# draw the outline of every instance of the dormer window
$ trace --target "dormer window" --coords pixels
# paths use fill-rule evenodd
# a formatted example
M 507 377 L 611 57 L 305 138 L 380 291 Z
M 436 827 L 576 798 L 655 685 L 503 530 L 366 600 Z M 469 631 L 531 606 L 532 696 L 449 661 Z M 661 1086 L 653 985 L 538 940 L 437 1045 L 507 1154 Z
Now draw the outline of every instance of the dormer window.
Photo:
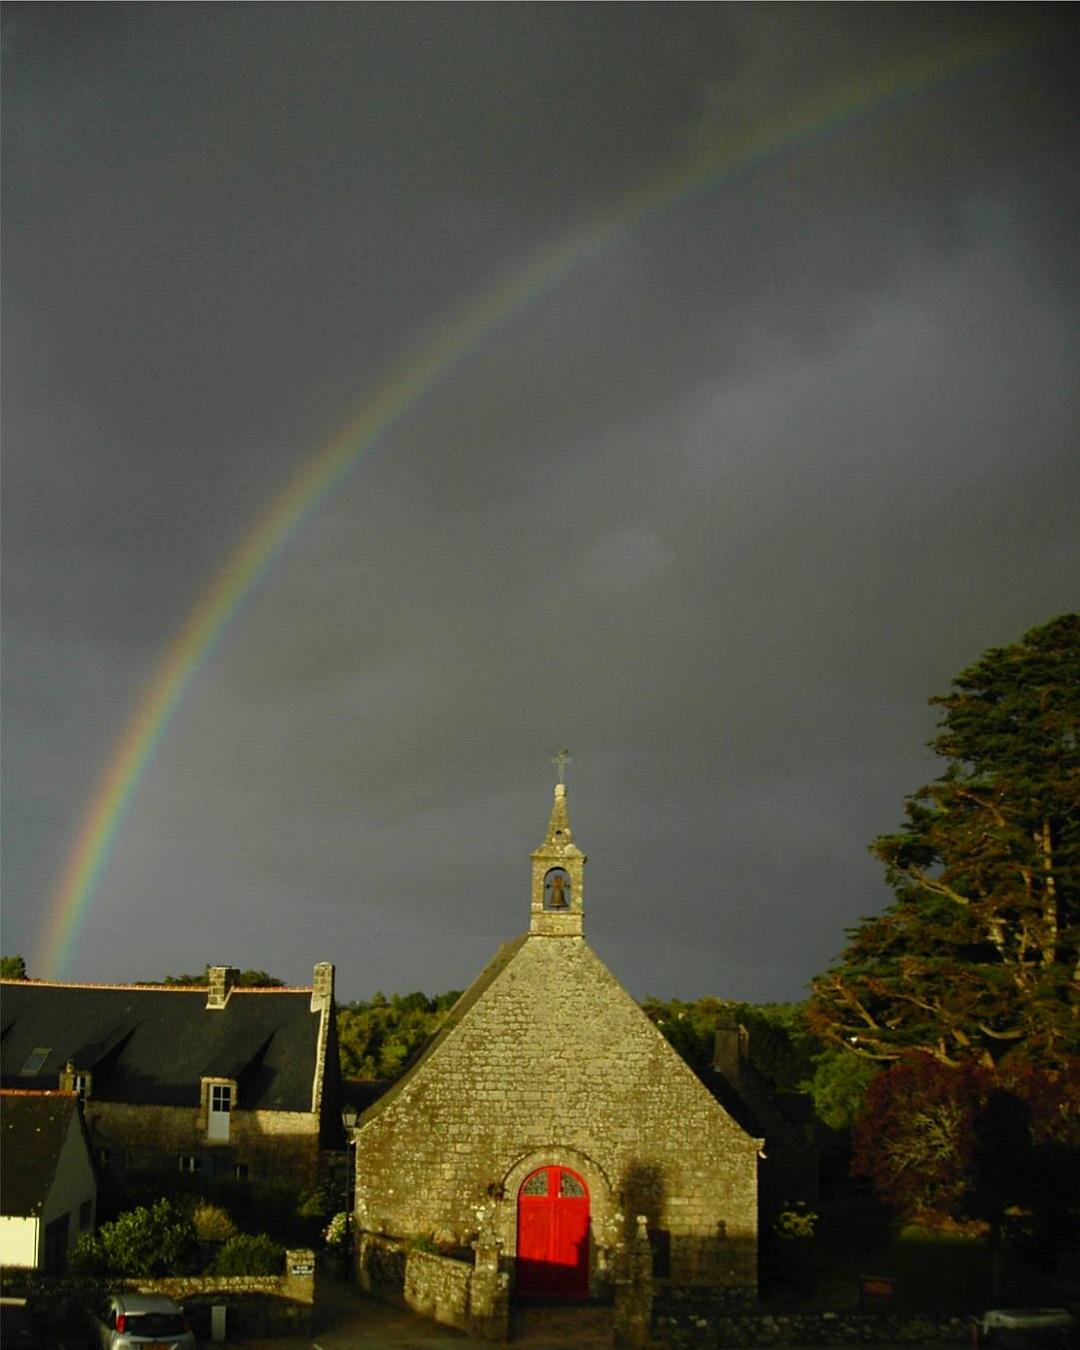
M 51 1053 L 51 1047 L 34 1047 L 20 1071 L 21 1076 L 35 1076 L 39 1074 Z

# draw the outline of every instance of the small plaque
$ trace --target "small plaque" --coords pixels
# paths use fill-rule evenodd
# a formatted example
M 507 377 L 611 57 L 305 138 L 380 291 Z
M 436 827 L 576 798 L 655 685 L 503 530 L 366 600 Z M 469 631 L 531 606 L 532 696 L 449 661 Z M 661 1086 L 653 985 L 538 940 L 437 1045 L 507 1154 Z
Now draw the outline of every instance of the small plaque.
M 860 1280 L 860 1305 L 873 1304 L 892 1303 L 895 1293 L 895 1280 L 891 1277 L 875 1275 L 861 1275 Z

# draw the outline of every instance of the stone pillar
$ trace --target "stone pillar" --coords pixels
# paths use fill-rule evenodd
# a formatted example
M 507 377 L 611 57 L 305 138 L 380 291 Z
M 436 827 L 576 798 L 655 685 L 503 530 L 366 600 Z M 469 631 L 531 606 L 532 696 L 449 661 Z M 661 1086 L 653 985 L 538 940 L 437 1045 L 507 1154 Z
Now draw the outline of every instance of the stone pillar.
M 509 1274 L 502 1269 L 501 1254 L 502 1244 L 486 1226 L 475 1244 L 474 1268 L 470 1282 L 469 1305 L 469 1322 L 472 1333 L 490 1341 L 505 1341 L 509 1339 Z
M 297 1334 L 310 1335 L 312 1330 L 315 1295 L 315 1254 L 313 1249 L 286 1249 L 285 1258 L 285 1277 L 282 1284 L 282 1296 L 300 1306 L 301 1310 L 292 1323 Z
M 614 1308 L 614 1341 L 616 1346 L 632 1350 L 647 1346 L 651 1339 L 653 1292 L 653 1270 L 652 1255 L 648 1237 L 646 1215 L 637 1215 L 637 1231 L 627 1254 L 625 1273 L 616 1285 Z

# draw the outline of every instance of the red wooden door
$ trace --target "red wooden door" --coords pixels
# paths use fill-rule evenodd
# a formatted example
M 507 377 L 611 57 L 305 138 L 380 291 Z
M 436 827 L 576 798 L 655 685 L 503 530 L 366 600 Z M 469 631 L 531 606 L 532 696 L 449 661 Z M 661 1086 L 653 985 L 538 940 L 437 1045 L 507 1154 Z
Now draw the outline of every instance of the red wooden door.
M 588 1296 L 589 1195 L 585 1182 L 577 1173 L 559 1166 L 548 1166 L 532 1173 L 523 1183 L 518 1197 L 517 1292 L 525 1296 L 582 1299 Z

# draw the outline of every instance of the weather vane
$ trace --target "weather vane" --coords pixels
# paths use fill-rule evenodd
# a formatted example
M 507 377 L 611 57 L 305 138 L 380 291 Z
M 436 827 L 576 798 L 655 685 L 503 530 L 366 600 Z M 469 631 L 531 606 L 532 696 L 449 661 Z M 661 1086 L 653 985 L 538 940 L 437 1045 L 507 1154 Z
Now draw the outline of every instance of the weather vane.
M 566 748 L 562 748 L 557 752 L 556 756 L 552 758 L 551 763 L 558 766 L 558 783 L 564 784 L 565 780 L 565 765 L 572 760 L 569 752 Z

